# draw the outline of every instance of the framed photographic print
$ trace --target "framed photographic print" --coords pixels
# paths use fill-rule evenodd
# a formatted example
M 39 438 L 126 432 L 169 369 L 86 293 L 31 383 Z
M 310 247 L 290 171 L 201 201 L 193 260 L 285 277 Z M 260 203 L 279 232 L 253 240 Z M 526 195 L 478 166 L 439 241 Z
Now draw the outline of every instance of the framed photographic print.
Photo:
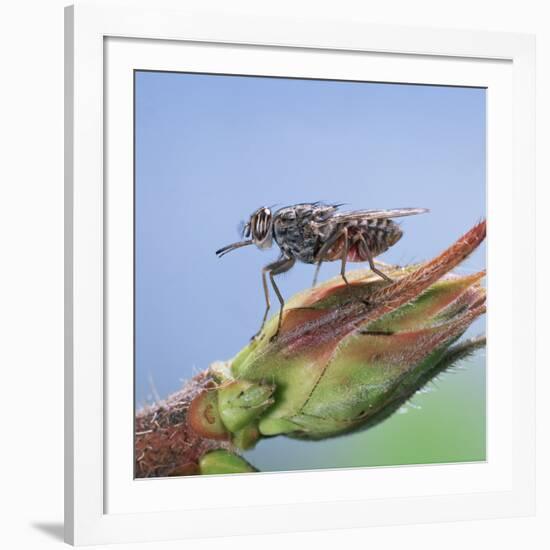
M 66 534 L 70 544 L 92 544 L 522 515 L 534 512 L 534 44 L 532 36 L 368 26 L 347 20 L 296 20 L 204 13 L 196 3 L 123 5 L 82 3 L 66 9 L 66 308 Z

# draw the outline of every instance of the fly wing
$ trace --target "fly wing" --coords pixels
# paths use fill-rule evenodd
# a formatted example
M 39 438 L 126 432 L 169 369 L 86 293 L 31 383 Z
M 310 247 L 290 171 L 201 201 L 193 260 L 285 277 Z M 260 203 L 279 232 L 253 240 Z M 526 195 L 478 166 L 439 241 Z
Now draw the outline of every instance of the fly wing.
M 332 220 L 337 221 L 346 221 L 362 219 L 361 220 L 391 218 L 402 217 L 420 214 L 429 212 L 429 209 L 421 208 L 399 208 L 397 209 L 375 210 L 362 210 L 338 213 L 337 213 L 332 216 Z

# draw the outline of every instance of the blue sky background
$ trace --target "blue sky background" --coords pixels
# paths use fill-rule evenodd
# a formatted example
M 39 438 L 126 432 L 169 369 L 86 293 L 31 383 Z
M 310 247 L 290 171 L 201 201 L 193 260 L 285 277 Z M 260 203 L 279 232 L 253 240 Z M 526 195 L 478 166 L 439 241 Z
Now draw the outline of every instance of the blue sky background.
M 258 329 L 264 309 L 260 268 L 277 257 L 279 250 L 261 251 L 252 246 L 233 252 L 219 260 L 213 251 L 239 239 L 236 226 L 261 205 L 285 205 L 319 200 L 346 203 L 350 209 L 365 208 L 428 207 L 432 213 L 403 219 L 404 238 L 379 259 L 400 264 L 426 259 L 441 251 L 485 215 L 485 90 L 481 89 L 153 72 L 136 72 L 136 401 L 139 406 L 153 397 L 151 380 L 161 398 L 178 389 L 183 381 L 215 360 L 231 358 Z M 285 297 L 312 284 L 313 266 L 300 265 L 277 279 Z M 483 246 L 462 266 L 463 270 L 479 270 L 485 267 L 485 250 Z M 323 264 L 321 280 L 338 273 L 337 264 Z M 483 320 L 472 331 L 483 332 Z

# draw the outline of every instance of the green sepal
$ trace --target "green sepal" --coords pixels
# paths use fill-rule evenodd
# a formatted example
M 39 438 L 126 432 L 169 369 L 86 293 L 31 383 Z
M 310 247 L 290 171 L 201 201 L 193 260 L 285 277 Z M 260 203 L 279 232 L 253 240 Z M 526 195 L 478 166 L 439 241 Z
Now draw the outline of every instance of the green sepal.
M 265 418 L 260 420 L 259 425 L 259 429 L 261 434 L 266 436 L 277 435 L 281 434 L 290 433 L 300 429 L 300 426 L 289 420 L 282 418 Z
M 253 448 L 256 444 L 260 437 L 260 433 L 258 428 L 257 423 L 252 423 L 238 430 L 233 434 L 232 441 L 235 446 L 240 449 L 245 450 Z
M 227 440 L 230 436 L 220 416 L 217 397 L 217 390 L 213 388 L 209 388 L 198 394 L 191 402 L 188 413 L 188 422 L 191 427 L 197 434 L 210 439 Z
M 216 450 L 205 454 L 199 461 L 199 470 L 202 475 L 222 474 L 245 473 L 258 471 L 242 458 L 232 453 L 225 450 Z
M 270 384 L 242 380 L 238 380 L 220 387 L 218 391 L 218 409 L 222 420 L 227 429 L 234 433 L 252 422 L 274 402 L 273 397 L 274 386 Z

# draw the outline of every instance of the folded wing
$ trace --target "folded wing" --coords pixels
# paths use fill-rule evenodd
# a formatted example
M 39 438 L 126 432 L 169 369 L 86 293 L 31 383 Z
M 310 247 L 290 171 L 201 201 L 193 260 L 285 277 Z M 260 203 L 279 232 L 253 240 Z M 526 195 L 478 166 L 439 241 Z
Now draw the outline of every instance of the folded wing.
M 333 220 L 341 221 L 356 220 L 361 219 L 365 220 L 372 219 L 378 219 L 402 217 L 420 214 L 429 212 L 429 209 L 421 208 L 397 208 L 399 209 L 375 210 L 361 210 L 339 213 L 335 213 L 332 217 Z

